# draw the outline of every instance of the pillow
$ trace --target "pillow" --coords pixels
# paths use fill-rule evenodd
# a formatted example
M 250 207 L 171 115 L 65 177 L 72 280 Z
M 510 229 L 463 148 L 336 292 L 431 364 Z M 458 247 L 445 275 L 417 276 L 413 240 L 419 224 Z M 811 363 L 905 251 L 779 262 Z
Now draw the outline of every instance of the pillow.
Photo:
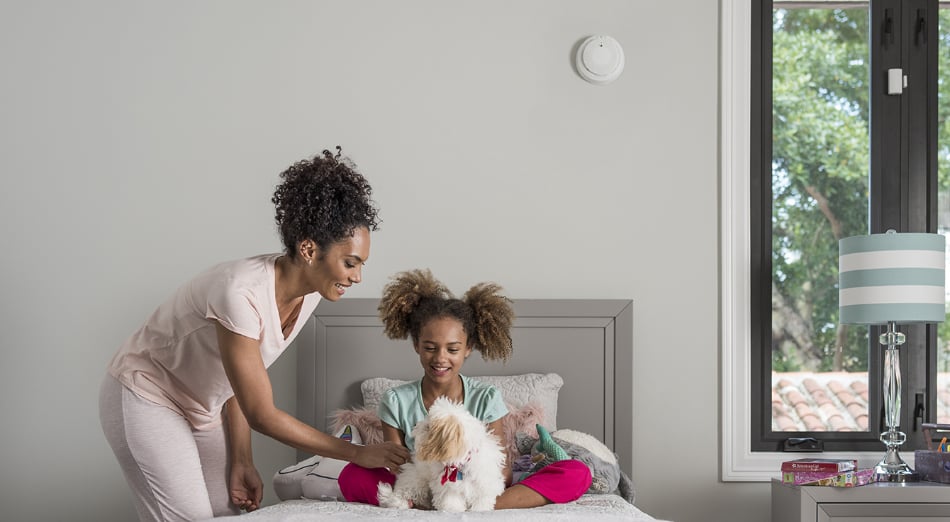
M 298 471 L 286 480 L 290 481 L 296 478 L 300 489 L 300 497 L 317 500 L 344 500 L 338 484 L 338 478 L 342 470 L 348 462 L 343 460 L 325 457 L 321 458 L 317 457 L 316 463 L 308 468 L 306 474 L 301 477 Z M 363 444 L 358 429 L 350 425 L 344 425 L 335 431 L 335 436 L 355 444 Z M 286 495 L 297 492 L 286 485 L 282 485 Z M 299 467 L 311 459 L 298 463 Z M 277 481 L 275 475 L 275 492 Z M 286 500 L 280 495 L 281 500 Z
M 543 412 L 544 421 L 539 423 L 551 432 L 556 430 L 557 407 L 558 393 L 563 384 L 563 380 L 560 375 L 553 373 L 542 374 L 538 373 L 525 374 L 508 376 L 471 376 L 472 379 L 492 384 L 498 389 L 509 408 L 521 408 L 531 402 L 535 402 L 539 404 Z M 375 411 L 381 399 L 383 393 L 390 388 L 409 382 L 381 377 L 365 379 L 361 384 L 364 407 L 370 408 Z
M 519 450 L 515 440 L 518 433 L 536 438 L 538 437 L 536 426 L 540 423 L 543 417 L 543 409 L 537 402 L 533 401 L 519 408 L 506 403 L 510 413 L 504 418 L 503 424 L 507 440 L 501 441 L 508 451 L 509 457 L 513 459 L 519 455 Z M 362 441 L 366 444 L 378 443 L 383 441 L 381 422 L 375 410 L 364 406 L 356 408 L 336 410 L 331 417 L 331 429 L 335 432 L 347 426 L 353 426 L 357 428 Z
M 273 487 L 275 492 L 280 500 L 285 500 L 300 499 L 303 495 L 301 484 L 302 479 L 311 471 L 322 458 L 321 456 L 314 456 L 277 471 L 273 478 Z
M 302 496 L 308 499 L 334 501 L 332 500 L 345 501 L 338 484 L 338 479 L 341 472 L 348 462 L 342 460 L 330 458 L 323 458 L 301 481 Z

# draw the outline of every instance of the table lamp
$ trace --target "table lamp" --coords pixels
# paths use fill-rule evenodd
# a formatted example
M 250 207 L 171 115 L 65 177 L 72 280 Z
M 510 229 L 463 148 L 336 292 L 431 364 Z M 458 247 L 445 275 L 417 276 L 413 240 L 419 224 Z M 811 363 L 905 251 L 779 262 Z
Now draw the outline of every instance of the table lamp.
M 896 330 L 897 323 L 939 323 L 945 320 L 945 239 L 943 235 L 924 233 L 899 233 L 889 229 L 886 233 L 844 238 L 839 241 L 839 321 L 845 324 L 886 325 L 886 332 L 880 335 L 879 342 L 884 345 L 883 390 L 886 429 L 879 438 L 886 446 L 885 457 L 875 468 L 875 480 L 890 482 L 909 482 L 919 480 L 918 475 L 900 457 L 898 449 L 906 439 L 906 434 L 898 430 L 901 404 L 901 379 L 898 347 L 905 342 L 905 335 Z

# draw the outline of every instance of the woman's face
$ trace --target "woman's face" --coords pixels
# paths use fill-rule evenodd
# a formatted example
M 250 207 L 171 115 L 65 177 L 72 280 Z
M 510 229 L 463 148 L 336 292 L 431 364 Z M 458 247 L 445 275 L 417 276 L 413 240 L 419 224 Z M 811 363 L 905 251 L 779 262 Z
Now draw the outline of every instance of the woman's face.
M 317 256 L 310 267 L 311 281 L 316 290 L 325 300 L 336 301 L 340 299 L 351 285 L 361 282 L 361 272 L 363 265 L 369 257 L 370 243 L 370 231 L 363 226 L 355 230 L 352 236 L 330 246 L 328 250 Z
M 414 347 L 418 355 L 426 377 L 436 384 L 448 384 L 458 379 L 459 373 L 466 359 L 471 353 L 472 349 L 467 342 L 467 336 L 460 322 L 453 318 L 442 317 L 431 320 L 421 328 L 418 340 Z

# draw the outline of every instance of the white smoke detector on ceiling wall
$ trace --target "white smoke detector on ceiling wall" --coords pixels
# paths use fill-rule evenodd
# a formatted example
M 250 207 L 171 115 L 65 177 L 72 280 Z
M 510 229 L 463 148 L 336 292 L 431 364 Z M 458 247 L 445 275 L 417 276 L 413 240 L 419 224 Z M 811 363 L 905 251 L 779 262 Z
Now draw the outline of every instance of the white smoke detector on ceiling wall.
M 598 35 L 589 37 L 579 45 L 576 55 L 576 66 L 578 74 L 587 81 L 596 84 L 607 84 L 617 79 L 622 72 L 625 64 L 623 49 L 617 40 L 609 36 Z

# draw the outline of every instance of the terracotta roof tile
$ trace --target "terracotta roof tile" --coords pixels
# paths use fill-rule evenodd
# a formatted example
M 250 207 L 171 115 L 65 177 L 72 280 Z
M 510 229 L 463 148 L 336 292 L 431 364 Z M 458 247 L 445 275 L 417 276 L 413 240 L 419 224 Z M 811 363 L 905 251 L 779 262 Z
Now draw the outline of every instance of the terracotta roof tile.
M 815 373 L 807 372 L 785 372 L 772 374 L 772 430 L 777 431 L 868 431 L 868 386 L 866 373 L 832 372 Z M 950 374 L 941 373 L 937 378 L 943 387 L 937 392 L 937 423 L 950 423 Z

